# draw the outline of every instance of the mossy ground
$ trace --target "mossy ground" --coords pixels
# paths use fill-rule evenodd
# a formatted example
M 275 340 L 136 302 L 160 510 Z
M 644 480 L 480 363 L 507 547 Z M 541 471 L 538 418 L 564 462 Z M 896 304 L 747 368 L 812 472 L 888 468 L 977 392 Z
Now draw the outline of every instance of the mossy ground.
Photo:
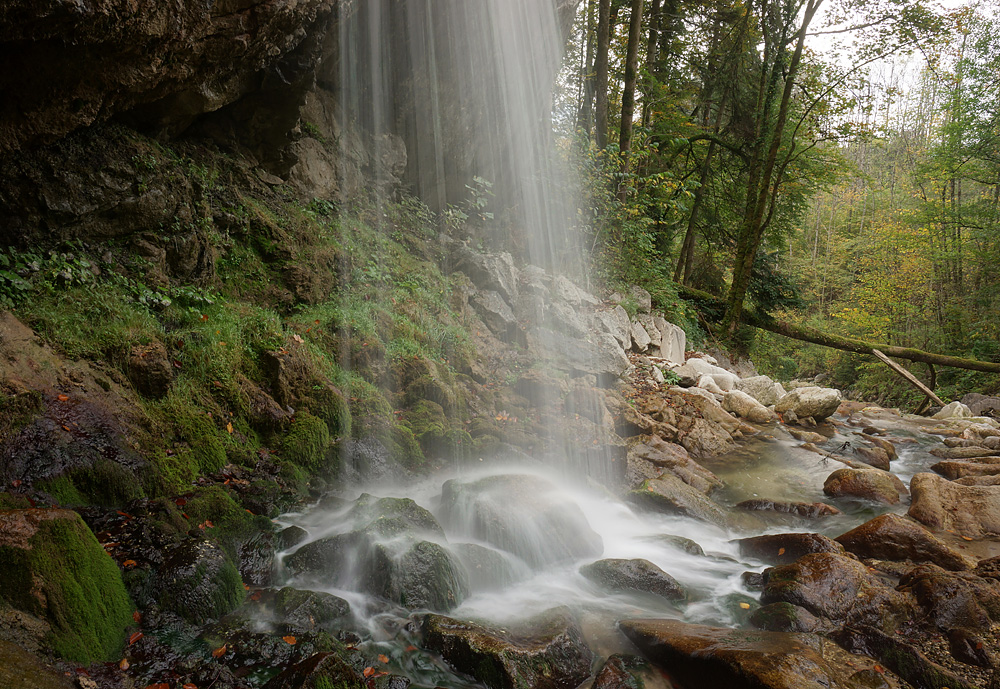
M 29 540 L 30 548 L 24 549 L 8 545 L 0 546 L 0 572 L 4 572 L 3 598 L 12 605 L 47 619 L 53 629 L 46 640 L 55 654 L 72 661 L 83 663 L 113 659 L 123 644 L 125 628 L 132 622 L 133 607 L 125 588 L 118 568 L 80 518 L 67 512 L 64 517 L 42 520 L 35 535 Z M 34 574 L 44 573 L 40 592 Z
M 103 139 L 109 150 L 134 168 L 137 191 L 160 184 L 185 200 L 189 217 L 144 235 L 144 241 L 165 247 L 167 260 L 139 251 L 126 239 L 91 245 L 80 243 L 6 252 L 12 257 L 34 257 L 29 289 L 12 296 L 15 314 L 68 359 L 90 359 L 127 376 L 129 352 L 138 345 L 163 344 L 173 368 L 173 383 L 163 399 L 136 397 L 147 427 L 134 429 L 149 469 L 138 481 L 123 481 L 108 464 L 50 478 L 41 487 L 62 505 L 121 505 L 133 497 L 177 494 L 230 463 L 252 467 L 263 450 L 290 465 L 284 473 L 302 489 L 311 474 L 335 475 L 337 453 L 330 448 L 341 438 L 375 434 L 405 466 L 420 467 L 428 450 L 438 452 L 467 440 L 452 418 L 432 446 L 421 440 L 428 432 L 401 422 L 407 408 L 429 395 L 445 405 L 449 418 L 463 414 L 461 383 L 454 375 L 472 360 L 471 338 L 452 307 L 452 282 L 441 270 L 435 218 L 419 201 L 335 206 L 323 200 L 304 204 L 283 187 L 273 189 L 259 183 L 241 160 L 191 142 L 168 147 L 115 127 Z M 209 268 L 184 275 L 170 263 L 170 252 L 187 241 L 202 246 Z M 0 402 L 10 434 L 33 413 L 29 397 L 4 395 Z M 403 362 L 427 361 L 434 378 L 402 390 L 397 371 Z M 300 369 L 286 391 L 270 366 L 274 356 L 290 351 Z M 260 398 L 271 395 L 279 404 L 261 412 Z M 294 407 L 294 416 L 280 417 L 286 407 Z

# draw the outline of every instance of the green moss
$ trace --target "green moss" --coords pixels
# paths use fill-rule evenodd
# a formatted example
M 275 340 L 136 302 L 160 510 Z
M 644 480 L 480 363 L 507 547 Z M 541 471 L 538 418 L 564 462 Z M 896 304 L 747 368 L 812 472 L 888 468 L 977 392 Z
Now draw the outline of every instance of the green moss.
M 74 484 L 70 476 L 66 475 L 61 476 L 37 482 L 37 488 L 43 492 L 47 493 L 55 500 L 57 504 L 65 506 L 78 506 L 87 504 L 87 500 Z
M 155 468 L 155 474 L 145 485 L 146 492 L 152 495 L 174 495 L 184 492 L 189 489 L 198 474 L 198 467 L 193 454 L 189 449 L 178 452 L 171 451 L 169 455 L 164 449 L 160 448 L 153 454 L 153 464 Z
M 330 432 L 327 423 L 319 418 L 307 412 L 301 412 L 296 415 L 289 431 L 282 440 L 281 449 L 283 457 L 306 469 L 316 472 L 325 469 L 326 451 L 330 443 Z
M 219 543 L 230 556 L 236 558 L 239 545 L 260 531 L 271 531 L 272 525 L 267 516 L 250 514 L 245 508 L 239 505 L 222 486 L 212 486 L 198 489 L 192 497 L 188 497 L 184 509 L 193 528 L 210 521 L 213 525 L 203 530 L 206 537 Z
M 25 426 L 42 411 L 42 395 L 36 391 L 5 392 L 0 389 L 0 441 L 13 437 Z
M 4 583 L 0 594 L 10 605 L 46 619 L 52 627 L 46 641 L 56 654 L 73 662 L 86 663 L 115 659 L 123 643 L 123 631 L 131 622 L 132 603 L 126 591 L 118 568 L 80 517 L 73 512 L 61 511 L 37 516 L 37 531 L 28 541 L 29 548 L 20 548 L 13 545 L 0 546 L 0 570 Z
M 0 510 L 9 510 L 26 509 L 31 507 L 31 503 L 26 496 L 17 495 L 7 492 L 0 492 Z

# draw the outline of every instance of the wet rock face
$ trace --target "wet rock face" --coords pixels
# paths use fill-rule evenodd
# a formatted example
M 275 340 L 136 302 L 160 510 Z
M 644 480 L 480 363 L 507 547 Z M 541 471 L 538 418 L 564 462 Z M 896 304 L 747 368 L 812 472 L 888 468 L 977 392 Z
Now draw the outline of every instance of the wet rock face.
M 243 599 L 245 594 L 239 572 L 221 548 L 210 542 L 191 539 L 182 542 L 167 554 L 159 576 L 160 604 L 166 609 L 176 612 L 192 623 L 199 624 L 218 618 L 235 608 Z
M 840 536 L 836 540 L 850 552 L 861 557 L 894 560 L 908 560 L 916 563 L 923 562 L 931 562 L 949 570 L 969 570 L 970 564 L 965 557 L 950 548 L 928 531 L 919 525 L 898 515 L 889 513 L 879 516 Z
M 581 574 L 605 589 L 614 592 L 648 593 L 672 600 L 679 600 L 685 597 L 683 589 L 675 579 L 656 565 L 644 559 L 603 559 L 580 568 Z
M 808 554 L 815 553 L 825 553 L 844 554 L 844 547 L 827 537 L 820 534 L 808 533 L 789 533 L 766 535 L 739 539 L 738 542 L 741 555 L 757 558 L 773 564 L 789 564 Z
M 797 689 L 805 687 L 859 686 L 848 679 L 857 671 L 874 666 L 874 661 L 852 655 L 812 634 L 746 631 L 689 624 L 674 620 L 625 620 L 619 624 L 621 630 L 642 652 L 648 659 L 678 678 L 687 687 L 726 687 L 730 689 Z
M 948 572 L 934 565 L 923 565 L 908 572 L 900 581 L 899 588 L 912 592 L 923 611 L 928 622 L 939 629 L 964 628 L 975 630 L 989 629 L 992 624 L 1000 621 L 1000 588 L 995 580 L 983 578 L 967 572 Z
M 447 662 L 458 670 L 469 674 L 492 689 L 574 689 L 591 674 L 592 653 L 584 642 L 582 632 L 566 608 L 548 611 L 524 623 L 520 629 L 496 629 L 437 615 L 425 616 L 422 626 L 425 647 L 440 653 Z
M 909 600 L 870 572 L 867 567 L 856 561 L 833 553 L 816 553 L 803 556 L 795 562 L 772 569 L 761 597 L 762 604 L 785 602 L 803 607 L 814 615 L 837 622 L 862 623 L 889 629 L 899 619 L 903 619 L 913 611 Z
M 307 58 L 317 52 L 334 6 L 334 0 L 291 2 L 280 0 L 249 0 L 222 2 L 134 3 L 127 0 L 101 0 L 85 3 L 14 1 L 6 4 L 0 24 L 0 50 L 5 68 L 0 78 L 0 91 L 6 95 L 0 107 L 0 151 L 13 151 L 62 137 L 75 129 L 119 115 L 170 133 L 180 131 L 201 114 L 218 110 L 254 90 L 286 91 L 286 96 L 311 80 L 315 61 Z

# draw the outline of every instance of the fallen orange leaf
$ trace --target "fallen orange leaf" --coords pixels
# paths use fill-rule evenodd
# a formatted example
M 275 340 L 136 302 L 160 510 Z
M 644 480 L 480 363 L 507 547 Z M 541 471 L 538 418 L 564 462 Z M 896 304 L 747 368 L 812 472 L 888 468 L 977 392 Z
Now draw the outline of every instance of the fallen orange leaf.
M 142 617 L 140 612 L 138 610 L 134 611 L 132 616 L 134 621 L 138 624 L 140 622 Z
M 366 667 L 363 671 L 363 676 L 367 678 L 370 677 L 375 674 L 375 669 L 372 667 Z
M 225 654 L 227 650 L 227 646 L 226 644 L 212 651 L 212 656 L 215 658 L 219 658 Z
M 182 686 L 182 689 L 198 689 L 196 685 L 192 683 L 187 683 Z
M 873 666 L 874 671 L 879 674 L 884 674 L 885 671 L 883 667 L 877 664 Z
M 745 602 L 742 602 L 738 605 L 743 609 L 750 609 L 750 604 Z
M 260 600 L 262 595 L 261 591 L 255 591 L 249 596 L 250 600 L 255 602 Z
M 387 656 L 383 654 L 379 654 L 378 656 L 378 660 L 383 663 L 386 664 L 389 662 L 389 658 Z
M 72 430 L 66 425 L 62 425 L 62 427 L 65 431 L 69 432 Z
M 779 548 L 778 553 L 779 556 L 784 555 L 785 551 L 785 548 L 783 547 L 781 548 Z
M 68 401 L 70 397 L 64 394 L 61 394 L 57 396 L 57 399 L 62 402 Z
M 125 670 L 127 670 L 130 666 L 130 664 L 127 659 L 123 658 L 118 664 L 120 669 L 124 671 Z
M 226 427 L 229 434 L 232 434 L 233 432 L 233 428 L 232 423 L 227 423 L 227 425 Z
M 290 645 L 295 645 L 297 642 L 296 636 L 288 635 L 282 637 L 283 641 Z
M 129 636 L 128 645 L 132 645 L 144 636 L 142 632 L 138 632 L 138 631 Z
M 133 560 L 129 559 L 130 560 L 126 560 L 121 564 L 125 568 L 132 568 L 136 566 L 137 566 L 137 562 Z
M 405 648 L 406 653 L 407 652 L 411 652 L 417 650 L 417 647 L 413 645 L 410 645 Z
M 974 539 L 970 537 L 965 536 L 961 536 L 962 539 L 966 541 L 973 541 Z

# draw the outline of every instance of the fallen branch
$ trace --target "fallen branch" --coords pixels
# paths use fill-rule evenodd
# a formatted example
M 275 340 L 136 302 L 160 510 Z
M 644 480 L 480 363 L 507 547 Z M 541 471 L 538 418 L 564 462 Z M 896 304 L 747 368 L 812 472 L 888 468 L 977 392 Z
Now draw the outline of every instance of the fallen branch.
M 891 357 L 956 368 L 994 373 L 1000 373 L 1000 363 L 982 361 L 932 353 L 916 349 L 873 343 L 823 332 L 810 327 L 798 325 L 745 311 L 742 320 L 749 325 L 791 338 L 841 350 L 874 356 L 876 349 Z M 725 301 L 708 293 L 679 285 L 678 290 L 684 298 L 698 302 L 704 302 L 706 306 L 723 311 L 725 307 Z

